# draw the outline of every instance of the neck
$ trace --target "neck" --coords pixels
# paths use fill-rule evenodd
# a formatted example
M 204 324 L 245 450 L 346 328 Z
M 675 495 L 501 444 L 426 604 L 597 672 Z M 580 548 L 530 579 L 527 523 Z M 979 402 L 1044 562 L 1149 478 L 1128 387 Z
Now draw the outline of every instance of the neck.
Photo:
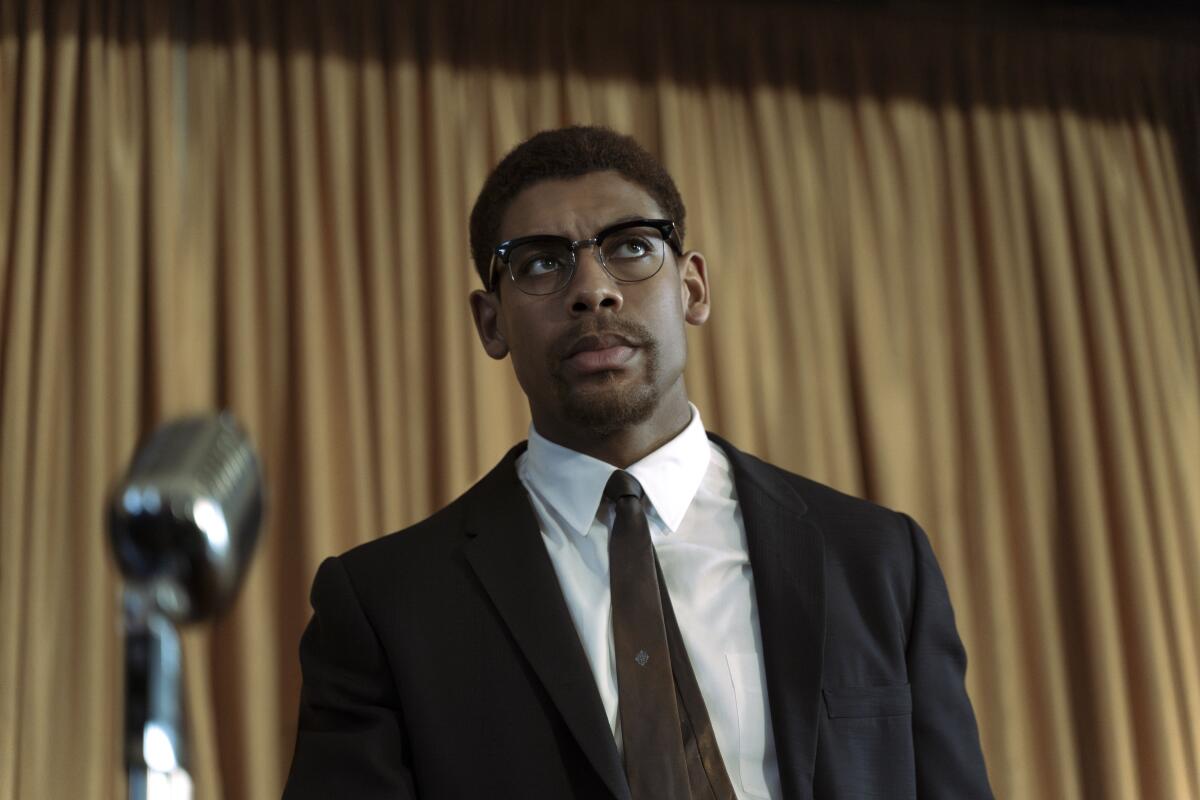
M 649 418 L 633 426 L 602 436 L 556 420 L 534 419 L 535 428 L 541 436 L 559 445 L 595 458 L 623 469 L 635 463 L 673 439 L 690 423 L 691 413 L 686 394 L 682 391 L 675 397 L 662 399 Z

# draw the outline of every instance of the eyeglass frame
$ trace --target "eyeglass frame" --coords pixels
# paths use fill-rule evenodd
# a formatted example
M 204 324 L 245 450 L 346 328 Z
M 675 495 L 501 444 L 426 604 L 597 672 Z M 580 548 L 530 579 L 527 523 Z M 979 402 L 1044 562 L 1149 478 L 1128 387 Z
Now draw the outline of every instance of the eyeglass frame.
M 566 237 L 549 234 L 535 234 L 504 241 L 494 248 L 489 273 L 488 294 L 498 289 L 496 259 L 504 265 L 515 287 L 521 292 L 530 296 L 549 296 L 557 293 L 569 286 L 578 267 L 578 250 L 585 246 L 596 246 L 598 255 L 597 261 L 609 276 L 619 283 L 638 283 L 654 277 L 662 269 L 662 263 L 651 275 L 633 280 L 619 278 L 609 270 L 600 247 L 603 240 L 612 234 L 629 228 L 648 227 L 658 230 L 663 239 L 679 257 L 683 255 L 682 245 L 679 239 L 677 226 L 673 220 L 661 219 L 632 219 L 615 223 L 599 231 L 592 237 L 573 241 Z M 569 272 L 561 287 L 545 294 L 530 293 L 521 288 L 511 268 L 511 253 L 517 247 L 535 241 L 564 242 L 571 257 Z

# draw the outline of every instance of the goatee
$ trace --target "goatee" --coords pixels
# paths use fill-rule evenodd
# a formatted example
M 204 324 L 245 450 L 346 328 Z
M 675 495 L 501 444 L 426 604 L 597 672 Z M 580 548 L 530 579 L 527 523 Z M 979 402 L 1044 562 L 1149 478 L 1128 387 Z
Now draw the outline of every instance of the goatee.
M 658 345 L 648 329 L 634 322 L 613 320 L 601 330 L 574 330 L 568 338 L 571 342 L 590 334 L 618 334 L 637 344 L 641 352 L 644 371 L 643 380 L 631 386 L 625 385 L 618 378 L 619 373 L 615 371 L 590 376 L 587 387 L 573 386 L 564 379 L 557 369 L 559 361 L 554 364 L 555 386 L 564 412 L 568 419 L 597 438 L 604 438 L 643 422 L 651 416 L 659 403 L 661 394 L 657 386 L 659 368 L 658 361 Z

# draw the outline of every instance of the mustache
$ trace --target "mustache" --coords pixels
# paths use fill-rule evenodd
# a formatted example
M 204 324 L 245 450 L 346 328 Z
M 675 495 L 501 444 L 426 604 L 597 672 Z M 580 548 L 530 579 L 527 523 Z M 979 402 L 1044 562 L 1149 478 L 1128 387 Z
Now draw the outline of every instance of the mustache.
M 559 360 L 567 357 L 575 343 L 585 336 L 616 336 L 626 339 L 632 344 L 652 351 L 657 349 L 657 343 L 650 329 L 639 323 L 630 320 L 613 317 L 601 322 L 591 321 L 583 321 L 571 327 L 555 341 L 552 351 Z

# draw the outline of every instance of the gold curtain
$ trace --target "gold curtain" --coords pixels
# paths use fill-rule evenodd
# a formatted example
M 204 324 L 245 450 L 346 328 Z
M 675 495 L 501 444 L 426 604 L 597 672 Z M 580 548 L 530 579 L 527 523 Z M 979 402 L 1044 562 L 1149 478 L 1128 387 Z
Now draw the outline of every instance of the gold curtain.
M 484 357 L 468 319 L 467 211 L 490 165 L 532 131 L 569 122 L 601 122 L 633 134 L 664 159 L 689 203 L 689 242 L 710 257 L 715 315 L 692 339 L 687 384 L 709 427 L 777 464 L 915 514 L 929 531 L 945 572 L 970 660 L 968 680 L 996 793 L 1002 798 L 1200 798 L 1200 281 L 1197 256 L 1200 131 L 1200 46 L 1183 36 L 815 9 L 772 3 L 303 3 L 27 2 L 0 8 L 0 799 L 121 795 L 118 577 L 109 557 L 101 509 L 141 434 L 173 415 L 227 406 L 247 425 L 267 466 L 270 507 L 264 538 L 234 612 L 185 638 L 193 769 L 199 797 L 277 797 L 291 756 L 299 683 L 296 651 L 312 575 L 321 558 L 421 518 L 463 490 L 525 432 L 528 411 L 507 366 Z

